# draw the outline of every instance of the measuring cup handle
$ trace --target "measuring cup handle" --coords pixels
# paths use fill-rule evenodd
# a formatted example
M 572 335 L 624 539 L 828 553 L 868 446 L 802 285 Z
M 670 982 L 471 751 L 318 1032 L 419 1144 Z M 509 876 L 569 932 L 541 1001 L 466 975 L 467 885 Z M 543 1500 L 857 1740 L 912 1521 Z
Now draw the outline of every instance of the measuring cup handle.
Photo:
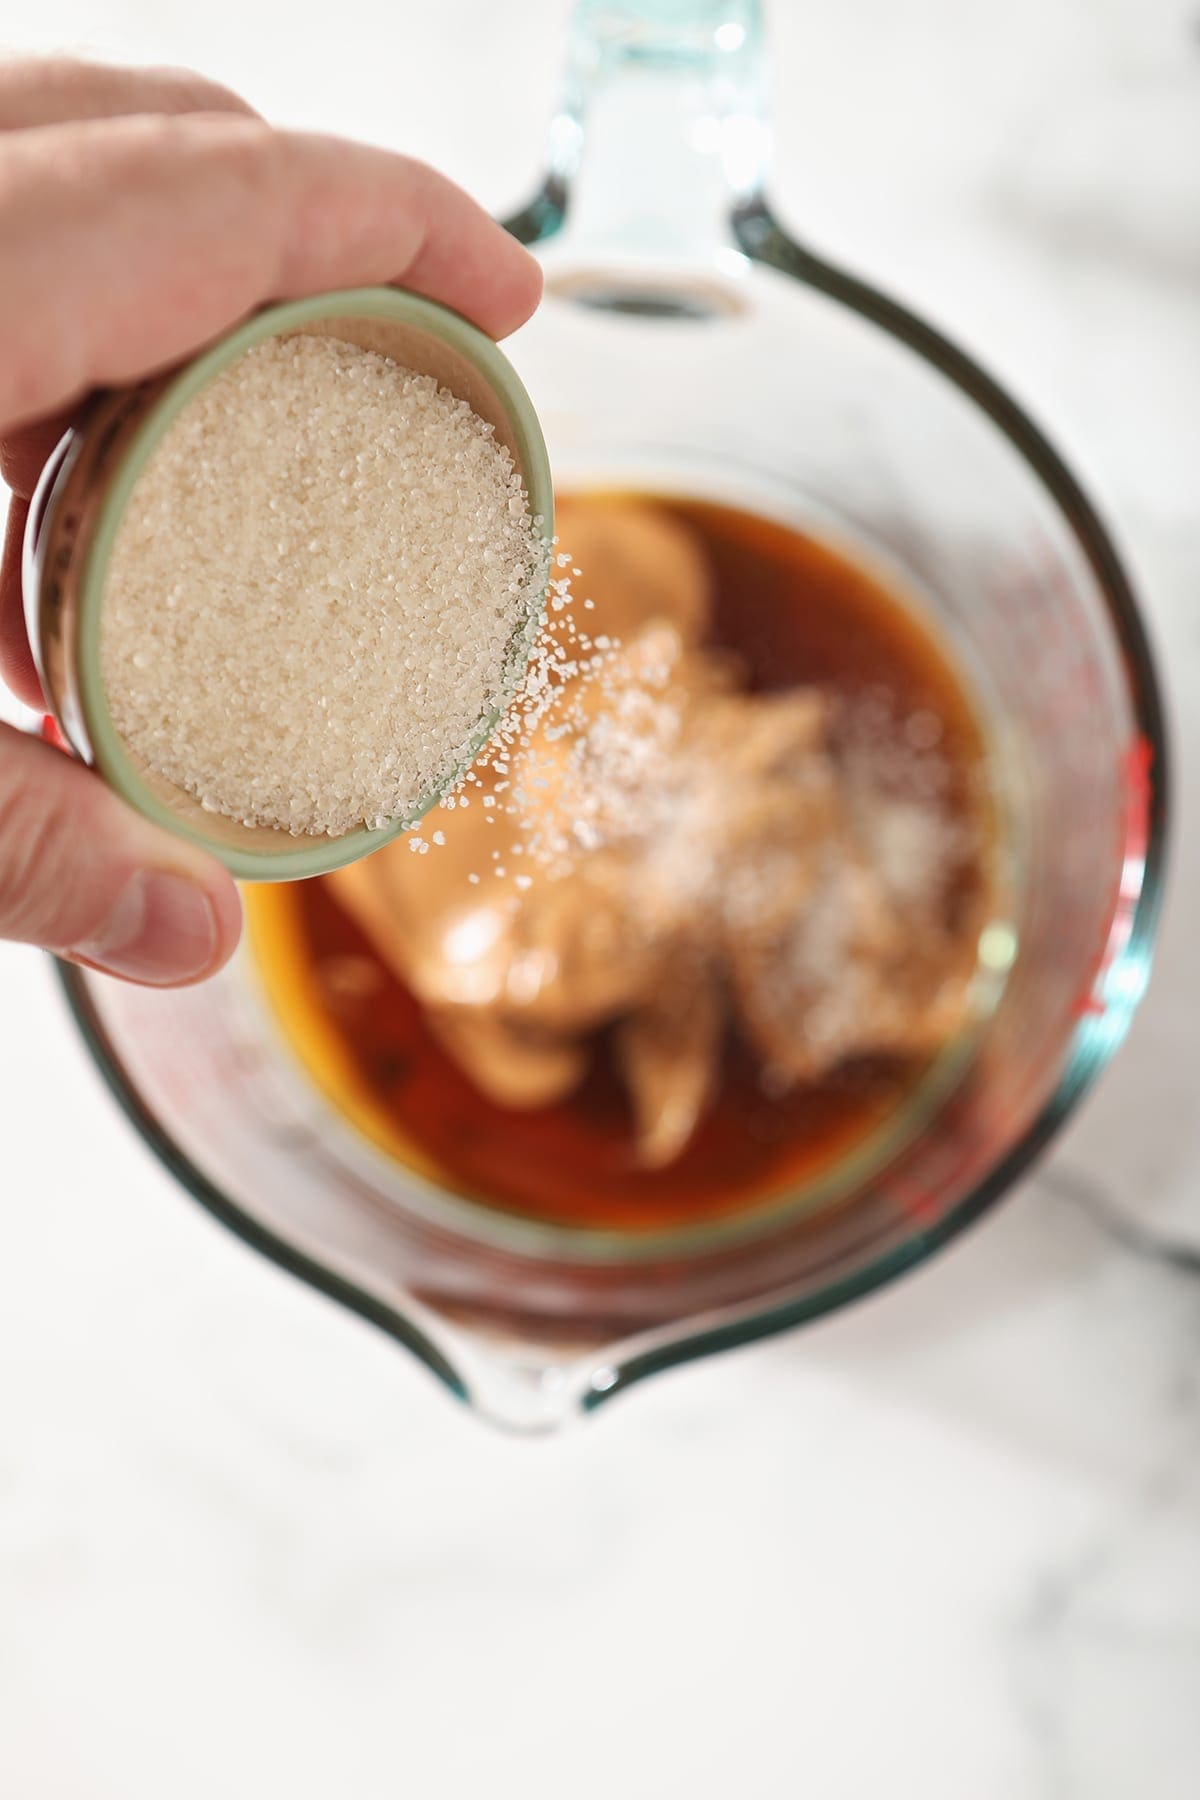
M 769 147 L 765 37 L 760 0 L 575 0 L 561 99 L 550 127 L 544 184 L 528 208 L 505 223 L 524 243 L 533 244 L 561 234 L 573 250 L 642 252 L 658 257 L 708 259 L 732 243 L 732 216 L 761 193 Z

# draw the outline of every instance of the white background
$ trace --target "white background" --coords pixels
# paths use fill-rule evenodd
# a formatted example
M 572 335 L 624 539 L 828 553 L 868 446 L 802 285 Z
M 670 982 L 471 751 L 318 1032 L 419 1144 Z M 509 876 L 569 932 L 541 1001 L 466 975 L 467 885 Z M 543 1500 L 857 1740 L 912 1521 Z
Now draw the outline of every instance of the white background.
M 152 1163 L 98 1087 L 39 958 L 0 946 L 0 1794 L 25 1800 L 199 1800 L 201 1796 L 522 1796 L 522 1800 L 811 1795 L 818 1800 L 1190 1800 L 1200 1789 L 1200 1284 L 1130 1252 L 1045 1181 L 1032 1182 L 942 1260 L 867 1303 L 796 1336 L 662 1378 L 558 1441 L 509 1442 L 462 1415 L 401 1351 L 226 1238 Z M 1179 750 L 1173 892 L 1156 985 L 1125 1053 L 1051 1164 L 1092 1173 L 1124 1211 L 1200 1243 L 1199 955 L 1200 877 L 1200 0 L 776 0 L 777 203 L 795 230 L 896 288 L 970 343 L 1047 422 L 1103 504 L 1141 582 L 1171 690 Z M 10 43 L 191 63 L 239 87 L 273 117 L 372 136 L 436 161 L 500 211 L 531 186 L 559 59 L 565 0 L 347 0 L 318 12 L 248 0 L 42 0 L 33 23 L 0 27 Z

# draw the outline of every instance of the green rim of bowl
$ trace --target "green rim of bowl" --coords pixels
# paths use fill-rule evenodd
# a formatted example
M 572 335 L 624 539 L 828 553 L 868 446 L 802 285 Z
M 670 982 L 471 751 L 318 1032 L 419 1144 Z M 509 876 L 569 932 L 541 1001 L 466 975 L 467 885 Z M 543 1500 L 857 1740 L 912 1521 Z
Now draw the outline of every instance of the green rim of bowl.
M 438 336 L 467 358 L 482 373 L 504 404 L 524 468 L 532 516 L 542 515 L 544 538 L 553 536 L 553 487 L 546 443 L 530 397 L 512 365 L 492 340 L 460 315 L 424 297 L 389 287 L 339 290 L 269 307 L 253 316 L 183 368 L 154 403 L 130 443 L 102 501 L 82 575 L 77 644 L 81 705 L 95 761 L 106 782 L 147 819 L 209 851 L 241 880 L 303 879 L 343 867 L 394 839 L 421 819 L 472 763 L 494 731 L 505 708 L 496 708 L 483 719 L 456 767 L 404 815 L 377 829 L 362 828 L 327 840 L 296 838 L 296 848 L 265 852 L 222 844 L 183 820 L 148 789 L 113 723 L 100 673 L 99 642 L 103 590 L 110 556 L 123 513 L 147 462 L 183 410 L 207 384 L 253 346 L 283 332 L 326 318 L 350 316 L 396 318 Z M 509 648 L 505 687 L 506 699 L 514 693 L 540 625 L 549 570 L 549 556 L 530 581 L 530 606 Z

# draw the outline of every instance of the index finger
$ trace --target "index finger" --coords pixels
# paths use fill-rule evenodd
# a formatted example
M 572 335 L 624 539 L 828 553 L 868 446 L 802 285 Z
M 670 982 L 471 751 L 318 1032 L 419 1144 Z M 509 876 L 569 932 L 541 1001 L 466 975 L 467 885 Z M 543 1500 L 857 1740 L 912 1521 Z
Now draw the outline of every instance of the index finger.
M 503 336 L 529 317 L 541 293 L 541 272 L 533 258 L 460 189 L 424 165 L 392 153 L 332 138 L 273 130 L 258 120 L 221 114 L 80 122 L 21 131 L 0 142 L 0 430 L 69 405 L 91 388 L 137 378 L 187 356 L 263 302 L 353 285 L 396 281 L 455 308 L 493 336 Z
M 184 69 L 132 67 L 90 62 L 66 55 L 21 59 L 0 59 L 0 131 L 10 131 L 74 120 L 101 119 L 147 113 L 234 112 L 255 117 L 254 109 L 230 89 Z
M 0 59 L 0 133 L 74 121 L 158 113 L 227 112 L 258 116 L 238 94 L 193 72 L 175 68 L 110 65 L 57 55 L 24 59 Z M 0 477 L 17 497 L 28 498 L 33 493 L 44 460 L 72 419 L 69 412 L 60 412 L 0 437 Z M 10 564 L 11 548 L 6 548 L 4 564 L 0 564 L 0 673 L 4 672 L 5 590 L 15 580 Z

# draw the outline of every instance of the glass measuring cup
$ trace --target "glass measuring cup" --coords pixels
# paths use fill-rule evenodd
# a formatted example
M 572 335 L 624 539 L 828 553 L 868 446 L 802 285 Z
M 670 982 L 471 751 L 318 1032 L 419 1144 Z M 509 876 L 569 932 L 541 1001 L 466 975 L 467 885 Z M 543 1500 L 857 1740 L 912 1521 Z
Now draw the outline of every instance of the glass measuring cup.
M 394 1333 L 464 1399 L 499 1421 L 530 1429 L 553 1427 L 659 1368 L 814 1317 L 913 1266 L 978 1216 L 1022 1171 L 1119 1044 L 1146 980 L 1160 888 L 1165 808 L 1164 740 L 1153 670 L 1126 577 L 1085 496 L 1038 430 L 972 361 L 899 306 L 791 241 L 765 204 L 764 58 L 758 5 L 583 0 L 575 12 L 565 100 L 553 126 L 546 184 L 511 227 L 545 258 L 547 300 L 509 348 L 542 419 L 560 483 L 607 479 L 724 497 L 865 546 L 897 569 L 977 682 L 988 716 L 1009 857 L 1007 905 L 980 947 L 999 992 L 968 1067 L 923 1097 L 921 1115 L 821 1188 L 788 1195 L 735 1229 L 662 1239 L 541 1227 L 478 1206 L 384 1160 L 335 1117 L 298 1069 L 264 1009 L 247 959 L 206 987 L 172 995 L 124 987 L 73 968 L 64 975 L 77 1016 L 108 1080 L 149 1143 L 192 1192 L 253 1244 Z

